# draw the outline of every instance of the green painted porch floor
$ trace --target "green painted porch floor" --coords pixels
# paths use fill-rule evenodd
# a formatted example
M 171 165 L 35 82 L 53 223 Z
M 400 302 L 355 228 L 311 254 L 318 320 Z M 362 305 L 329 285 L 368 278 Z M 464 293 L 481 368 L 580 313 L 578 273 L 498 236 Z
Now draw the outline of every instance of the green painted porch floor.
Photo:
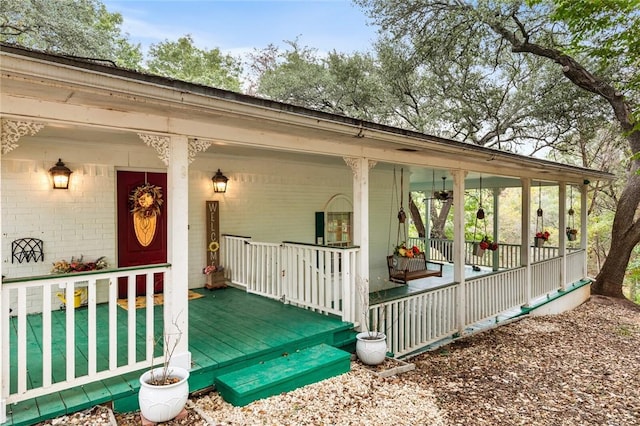
M 211 387 L 216 377 L 290 353 L 324 343 L 336 347 L 351 347 L 355 340 L 352 325 L 336 318 L 323 315 L 231 288 L 210 291 L 196 290 L 206 297 L 189 301 L 189 346 L 192 356 L 192 367 L 189 383 L 191 392 Z M 111 402 L 116 413 L 137 410 L 138 379 L 143 370 L 112 378 L 94 382 L 80 387 L 43 396 L 8 406 L 8 421 L 2 425 L 30 425 L 52 418 L 79 411 L 98 404 Z M 28 315 L 28 324 L 33 341 L 27 348 L 29 383 L 42 384 L 41 358 L 41 315 Z M 52 367 L 54 383 L 65 379 L 66 371 L 64 332 L 65 311 L 54 311 L 52 320 L 54 331 L 54 353 L 61 354 Z M 107 368 L 108 333 L 98 332 L 98 371 Z M 136 348 L 140 360 L 144 357 L 144 309 L 138 309 L 136 313 L 138 325 L 138 344 Z M 86 371 L 86 344 L 77 344 L 76 349 L 76 371 L 80 374 Z M 76 310 L 76 336 L 86 336 L 86 307 Z M 118 333 L 126 334 L 126 311 L 118 307 Z M 99 328 L 106 327 L 107 305 L 98 305 Z M 157 306 L 155 330 L 162 330 L 162 306 Z M 16 365 L 11 365 L 11 390 L 16 390 Z M 125 344 L 118 348 L 119 362 L 126 360 L 127 349 Z M 13 327 L 10 352 L 16 355 L 15 331 Z

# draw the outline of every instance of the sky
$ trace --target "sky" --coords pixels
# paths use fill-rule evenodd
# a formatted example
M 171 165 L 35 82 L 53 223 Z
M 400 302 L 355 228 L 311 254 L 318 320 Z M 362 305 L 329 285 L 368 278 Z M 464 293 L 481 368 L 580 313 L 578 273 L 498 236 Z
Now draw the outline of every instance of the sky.
M 128 33 L 130 41 L 142 44 L 144 51 L 150 44 L 168 40 L 173 41 L 189 33 L 199 48 L 219 48 L 225 53 L 240 56 L 271 44 L 284 47 L 284 41 L 298 38 L 300 45 L 314 48 L 321 52 L 337 51 L 346 53 L 370 51 L 376 36 L 376 28 L 368 24 L 369 20 L 361 9 L 347 0 L 179 0 L 101 0 L 109 12 L 119 12 L 123 17 L 123 32 Z

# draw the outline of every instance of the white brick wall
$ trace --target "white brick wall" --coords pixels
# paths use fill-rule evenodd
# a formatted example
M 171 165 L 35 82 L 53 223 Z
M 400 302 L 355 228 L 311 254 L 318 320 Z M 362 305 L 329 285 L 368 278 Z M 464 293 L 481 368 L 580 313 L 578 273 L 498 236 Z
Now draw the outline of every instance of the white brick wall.
M 104 255 L 110 264 L 116 264 L 115 169 L 150 164 L 147 168 L 158 172 L 156 153 L 141 145 L 127 156 L 115 149 L 103 151 L 79 149 L 63 153 L 73 159 L 66 164 L 74 171 L 69 191 L 51 189 L 48 170 L 55 162 L 24 159 L 24 155 L 35 157 L 37 149 L 33 147 L 24 150 L 21 157 L 9 155 L 2 158 L 2 274 L 8 277 L 20 277 L 49 274 L 54 261 L 84 255 L 88 261 Z M 205 201 L 218 199 L 220 203 L 221 233 L 251 236 L 256 241 L 274 242 L 289 241 L 313 243 L 315 234 L 315 212 L 320 211 L 331 197 L 339 193 L 352 197 L 352 170 L 340 160 L 331 165 L 317 164 L 302 164 L 289 160 L 254 158 L 215 157 L 200 154 L 190 166 L 189 215 L 189 288 L 201 288 L 205 281 L 201 271 L 205 264 Z M 397 222 L 391 208 L 392 171 L 377 167 L 370 170 L 371 280 L 372 289 L 382 286 L 386 277 L 385 257 L 389 251 L 389 234 L 395 245 Z M 11 263 L 11 241 L 25 236 L 44 240 L 45 262 Z M 227 194 L 213 194 L 211 177 L 219 167 L 230 179 Z M 108 158 L 114 164 L 85 164 L 81 161 L 72 161 L 82 158 Z M 34 295 L 32 308 L 36 310 L 42 302 Z M 54 294 L 52 307 L 57 308 L 60 303 Z M 388 220 L 392 212 L 394 221 Z

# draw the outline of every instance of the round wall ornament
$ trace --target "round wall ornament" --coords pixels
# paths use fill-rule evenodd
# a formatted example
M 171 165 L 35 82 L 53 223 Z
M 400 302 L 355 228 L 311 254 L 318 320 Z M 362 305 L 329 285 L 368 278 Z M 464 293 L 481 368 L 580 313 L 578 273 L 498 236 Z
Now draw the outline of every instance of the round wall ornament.
M 160 208 L 163 203 L 162 194 L 162 188 L 158 186 L 146 183 L 135 188 L 131 193 L 129 197 L 131 212 L 135 215 L 139 215 L 147 217 L 152 216 L 160 215 Z
M 162 187 L 146 183 L 137 187 L 130 193 L 129 200 L 133 221 L 133 225 L 136 237 L 142 247 L 147 247 L 153 242 L 156 232 L 157 218 L 160 214 L 160 207 L 163 203 L 162 194 Z

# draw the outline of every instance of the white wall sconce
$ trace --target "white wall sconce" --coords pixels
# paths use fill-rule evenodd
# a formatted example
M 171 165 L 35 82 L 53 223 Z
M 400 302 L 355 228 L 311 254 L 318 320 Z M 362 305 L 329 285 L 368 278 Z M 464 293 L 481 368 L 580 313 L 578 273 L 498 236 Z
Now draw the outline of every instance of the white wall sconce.
M 52 177 L 53 183 L 53 189 L 68 189 L 69 185 L 70 176 L 72 172 L 63 162 L 59 159 L 55 166 L 49 169 L 49 173 Z

